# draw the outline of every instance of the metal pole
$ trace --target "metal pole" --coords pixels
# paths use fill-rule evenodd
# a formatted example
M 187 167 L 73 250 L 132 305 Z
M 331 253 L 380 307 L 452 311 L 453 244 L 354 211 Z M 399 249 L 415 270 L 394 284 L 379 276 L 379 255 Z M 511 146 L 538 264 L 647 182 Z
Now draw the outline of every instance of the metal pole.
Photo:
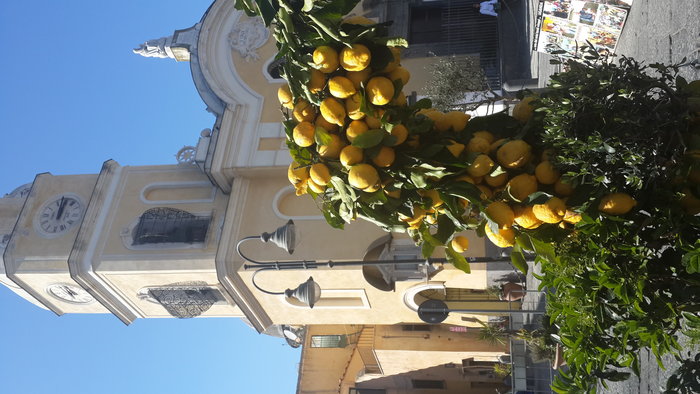
M 335 261 L 331 261 L 321 262 L 313 260 L 307 260 L 276 262 L 256 262 L 242 256 L 244 259 L 255 263 L 255 265 L 244 264 L 244 269 L 247 270 L 252 268 L 269 267 L 279 270 L 312 269 L 322 266 L 331 268 L 335 267 L 350 266 L 381 265 L 411 263 L 442 264 L 447 263 L 447 259 L 443 258 L 416 259 L 404 260 L 384 260 L 362 261 L 355 260 Z M 468 263 L 511 262 L 511 257 L 465 257 Z

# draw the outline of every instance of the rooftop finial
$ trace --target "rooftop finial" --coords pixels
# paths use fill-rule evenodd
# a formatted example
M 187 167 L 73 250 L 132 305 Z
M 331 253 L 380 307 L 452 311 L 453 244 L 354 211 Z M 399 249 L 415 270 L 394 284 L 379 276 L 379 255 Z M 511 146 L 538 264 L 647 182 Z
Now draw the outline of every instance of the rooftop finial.
M 175 56 L 171 50 L 170 45 L 171 47 L 173 36 L 168 36 L 155 39 L 149 40 L 142 44 L 138 47 L 133 49 L 133 52 L 140 55 L 145 57 L 166 58 L 175 58 Z

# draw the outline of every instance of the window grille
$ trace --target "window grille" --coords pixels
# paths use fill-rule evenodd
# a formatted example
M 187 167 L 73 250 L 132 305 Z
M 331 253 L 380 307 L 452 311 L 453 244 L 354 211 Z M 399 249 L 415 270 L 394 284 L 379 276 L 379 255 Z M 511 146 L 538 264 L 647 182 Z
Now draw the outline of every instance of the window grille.
M 402 325 L 402 330 L 405 331 L 431 331 L 431 326 L 426 324 L 420 324 L 418 325 Z
M 317 335 L 311 337 L 311 348 L 343 348 L 347 346 L 348 342 L 346 335 Z
M 164 208 L 160 207 L 150 209 L 144 212 L 140 218 L 138 223 L 133 232 L 133 245 L 153 244 L 164 243 L 203 243 L 210 223 L 210 217 L 198 216 L 182 210 L 171 208 Z
M 148 296 L 164 307 L 171 316 L 179 318 L 190 318 L 198 316 L 210 309 L 212 305 L 224 300 L 223 295 L 215 288 L 204 286 L 173 285 L 148 288 Z

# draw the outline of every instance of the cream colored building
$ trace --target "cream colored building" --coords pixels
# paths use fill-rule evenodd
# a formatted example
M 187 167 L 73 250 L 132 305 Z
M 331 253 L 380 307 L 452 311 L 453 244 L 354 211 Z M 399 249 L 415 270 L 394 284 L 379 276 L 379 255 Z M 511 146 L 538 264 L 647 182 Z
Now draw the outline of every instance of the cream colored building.
M 266 27 L 233 8 L 233 0 L 215 1 L 198 24 L 164 39 L 150 41 L 143 45 L 143 55 L 190 61 L 194 83 L 216 120 L 211 130 L 203 133 L 195 147 L 181 151 L 179 165 L 131 167 L 107 160 L 97 174 L 58 176 L 39 174 L 33 181 L 0 199 L 0 237 L 3 249 L 0 282 L 26 299 L 59 315 L 66 313 L 111 313 L 127 324 L 138 318 L 173 317 L 237 317 L 245 319 L 259 332 L 284 325 L 322 328 L 328 325 L 381 326 L 376 330 L 391 331 L 395 325 L 420 324 L 416 309 L 426 298 L 446 298 L 451 308 L 508 308 L 496 301 L 482 301 L 487 283 L 487 264 L 473 264 L 470 276 L 448 265 L 431 270 L 420 264 L 398 264 L 381 270 L 356 266 L 307 270 L 262 271 L 255 277 L 258 286 L 273 292 L 295 287 L 311 275 L 322 287 L 322 297 L 312 310 L 292 298 L 259 292 L 252 283 L 253 271 L 243 269 L 244 260 L 235 252 L 238 239 L 272 230 L 292 218 L 302 235 L 293 257 L 269 244 L 248 241 L 242 245 L 245 254 L 262 261 L 400 259 L 421 254 L 403 234 L 387 235 L 374 225 L 358 220 L 341 231 L 328 226 L 310 196 L 296 197 L 286 178 L 286 168 L 291 160 L 285 146 L 276 91 L 282 80 L 273 76 L 275 44 Z M 494 361 L 505 349 L 484 347 L 471 341 L 448 359 L 440 356 L 443 344 L 435 343 L 433 358 L 443 364 L 472 357 Z M 391 366 L 402 355 L 388 340 L 381 342 L 387 352 L 377 352 L 382 369 L 402 373 L 406 367 Z M 472 257 L 488 255 L 484 241 L 469 233 Z M 470 316 L 452 313 L 444 324 L 467 325 Z M 418 90 L 423 79 L 417 71 L 408 88 Z M 411 69 L 411 59 L 404 64 Z

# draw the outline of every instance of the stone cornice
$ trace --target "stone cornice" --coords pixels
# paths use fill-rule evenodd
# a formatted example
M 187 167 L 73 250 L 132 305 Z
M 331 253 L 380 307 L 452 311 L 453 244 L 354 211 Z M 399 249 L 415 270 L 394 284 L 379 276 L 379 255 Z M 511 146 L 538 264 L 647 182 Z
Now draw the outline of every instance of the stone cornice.
M 120 181 L 122 168 L 118 163 L 112 160 L 108 160 L 103 165 L 92 194 L 86 211 L 68 260 L 68 264 L 71 277 L 107 309 L 126 324 L 130 324 L 135 318 L 141 317 L 137 311 L 129 306 L 106 281 L 94 272 L 93 265 L 97 252 L 98 243 L 115 195 L 116 189 Z

